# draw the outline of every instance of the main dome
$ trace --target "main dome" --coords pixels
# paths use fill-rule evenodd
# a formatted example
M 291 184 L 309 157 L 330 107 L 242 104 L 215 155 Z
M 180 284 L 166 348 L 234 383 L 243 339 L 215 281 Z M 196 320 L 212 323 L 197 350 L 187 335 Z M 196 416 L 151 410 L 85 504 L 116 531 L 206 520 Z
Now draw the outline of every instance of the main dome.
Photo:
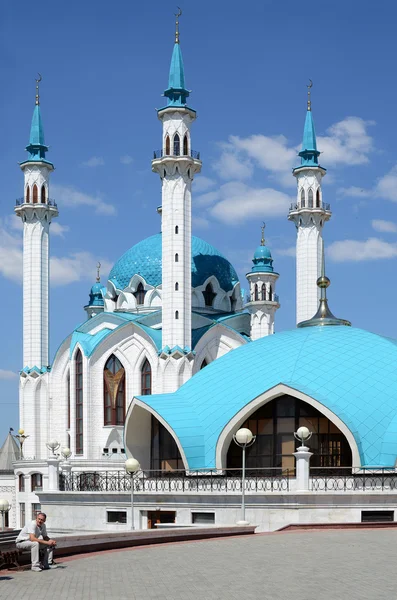
M 113 267 L 108 278 L 120 289 L 125 289 L 135 274 L 141 275 L 147 283 L 155 287 L 161 284 L 162 278 L 162 235 L 160 233 L 149 237 L 136 244 L 123 254 Z M 192 286 L 196 287 L 201 285 L 212 275 L 216 277 L 223 291 L 230 291 L 239 280 L 235 270 L 229 261 L 214 247 L 200 238 L 192 236 Z

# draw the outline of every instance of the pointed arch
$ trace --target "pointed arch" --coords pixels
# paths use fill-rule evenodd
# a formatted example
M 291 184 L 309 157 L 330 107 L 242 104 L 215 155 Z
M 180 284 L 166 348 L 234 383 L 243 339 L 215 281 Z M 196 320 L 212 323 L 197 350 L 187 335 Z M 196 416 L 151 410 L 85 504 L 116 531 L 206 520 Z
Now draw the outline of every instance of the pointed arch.
M 178 320 L 179 318 L 179 312 L 177 309 L 175 312 L 175 319 Z
M 305 192 L 303 188 L 301 191 L 301 207 L 304 208 L 305 206 Z
M 176 133 L 173 140 L 173 153 L 175 156 L 179 156 L 180 154 L 180 138 L 178 133 Z
M 178 234 L 179 233 L 179 229 L 178 225 L 176 226 L 175 227 L 175 234 Z
M 311 189 L 309 189 L 308 196 L 308 206 L 309 208 L 313 208 L 313 190 Z
M 316 195 L 316 207 L 319 208 L 320 208 L 321 204 L 320 195 L 320 188 L 317 188 Z
M 44 204 L 46 203 L 46 192 L 45 187 L 46 186 L 42 185 L 41 190 L 41 203 Z
M 269 300 L 272 301 L 273 297 L 273 293 L 272 286 L 270 283 L 269 290 Z
M 26 191 L 26 203 L 30 203 L 30 186 L 27 186 Z
M 264 301 L 266 300 L 266 285 L 267 284 L 263 283 L 261 289 L 261 300 Z
M 38 201 L 38 189 L 36 184 L 34 184 L 33 189 L 33 203 L 37 203 Z
M 178 291 L 179 289 L 179 283 L 177 282 L 175 282 L 175 291 Z
M 83 425 L 83 358 L 80 348 L 75 355 L 75 442 L 76 446 L 75 453 L 77 455 L 83 454 L 83 446 L 84 440 L 83 436 L 84 432 Z
M 147 358 L 143 362 L 141 369 L 141 395 L 148 395 L 152 394 L 152 371 L 151 366 Z
M 254 289 L 254 300 L 257 301 L 259 300 L 259 295 L 258 286 L 259 285 L 255 284 Z
M 165 155 L 168 156 L 170 155 L 170 139 L 168 135 L 166 136 L 165 145 Z
M 126 400 L 125 395 L 125 370 L 118 358 L 113 353 L 107 361 L 105 365 L 103 374 L 104 388 L 104 425 L 124 425 Z
M 208 364 L 207 360 L 206 359 L 205 357 L 204 360 L 202 362 L 200 366 L 200 370 L 207 366 Z
M 137 306 L 138 305 L 142 305 L 144 304 L 145 294 L 144 286 L 143 286 L 142 282 L 139 282 L 135 293 L 133 293 L 133 294 L 136 299 Z
M 188 154 L 188 139 L 187 134 L 184 135 L 183 144 L 183 155 L 187 156 Z
M 205 304 L 205 306 L 209 306 L 209 307 L 213 306 L 213 303 L 215 298 L 217 294 L 215 293 L 212 285 L 210 281 L 206 286 L 205 290 L 202 293 L 204 298 Z
M 179 262 L 179 256 L 177 252 L 175 255 L 175 262 Z

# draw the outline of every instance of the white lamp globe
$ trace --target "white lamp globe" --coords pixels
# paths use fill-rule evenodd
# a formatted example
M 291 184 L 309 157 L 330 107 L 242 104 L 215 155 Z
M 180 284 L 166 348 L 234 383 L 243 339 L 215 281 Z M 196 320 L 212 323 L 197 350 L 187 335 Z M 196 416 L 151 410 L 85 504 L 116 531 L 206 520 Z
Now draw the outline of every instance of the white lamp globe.
M 247 428 L 241 428 L 236 432 L 235 437 L 236 441 L 240 444 L 242 445 L 246 445 L 250 443 L 253 439 L 253 435 L 251 431 Z
M 125 461 L 125 468 L 127 472 L 131 474 L 136 472 L 140 469 L 140 465 L 138 460 L 132 457 Z
M 51 439 L 47 444 L 48 447 L 53 450 L 59 446 L 59 442 L 55 439 Z
M 66 447 L 61 450 L 61 453 L 66 459 L 70 457 L 72 453 L 71 452 L 70 448 Z
M 6 512 L 9 510 L 10 506 L 8 500 L 4 499 L 0 499 L 0 512 Z
M 301 427 L 299 427 L 296 433 L 297 436 L 302 442 L 310 438 L 310 431 L 307 427 L 303 426 Z

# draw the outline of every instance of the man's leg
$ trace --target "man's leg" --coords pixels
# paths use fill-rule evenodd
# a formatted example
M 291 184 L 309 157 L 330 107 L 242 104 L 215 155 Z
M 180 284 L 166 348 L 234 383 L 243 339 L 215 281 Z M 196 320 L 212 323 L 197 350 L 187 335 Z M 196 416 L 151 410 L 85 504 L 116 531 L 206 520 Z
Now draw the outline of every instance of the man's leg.
M 42 562 L 44 569 L 48 569 L 50 564 L 51 566 L 53 562 L 53 552 L 54 548 L 50 546 L 44 544 L 40 544 L 40 553 L 42 554 L 43 558 Z
M 18 542 L 16 545 L 18 549 L 29 549 L 31 552 L 31 566 L 32 570 L 36 570 L 40 568 L 39 551 L 39 542 L 24 541 L 22 542 Z

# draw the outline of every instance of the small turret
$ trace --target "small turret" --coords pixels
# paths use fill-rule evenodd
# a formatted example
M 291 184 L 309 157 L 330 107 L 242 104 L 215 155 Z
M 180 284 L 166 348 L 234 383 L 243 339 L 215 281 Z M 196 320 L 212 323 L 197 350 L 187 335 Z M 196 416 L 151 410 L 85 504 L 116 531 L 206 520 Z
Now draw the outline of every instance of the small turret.
M 251 271 L 246 275 L 250 288 L 250 299 L 245 306 L 251 315 L 251 339 L 255 340 L 274 333 L 274 319 L 276 310 L 280 307 L 278 297 L 275 293 L 276 281 L 280 275 L 273 270 L 273 261 L 270 250 L 265 244 L 264 234 L 265 224 L 262 224 L 262 231 L 261 242 L 256 250 L 252 261 L 254 265 Z
M 100 271 L 101 263 L 98 263 L 97 268 L 97 273 L 96 282 L 91 288 L 89 295 L 89 303 L 83 308 L 87 313 L 89 319 L 95 316 L 99 313 L 104 311 L 104 293 L 106 292 L 106 288 L 100 283 Z

